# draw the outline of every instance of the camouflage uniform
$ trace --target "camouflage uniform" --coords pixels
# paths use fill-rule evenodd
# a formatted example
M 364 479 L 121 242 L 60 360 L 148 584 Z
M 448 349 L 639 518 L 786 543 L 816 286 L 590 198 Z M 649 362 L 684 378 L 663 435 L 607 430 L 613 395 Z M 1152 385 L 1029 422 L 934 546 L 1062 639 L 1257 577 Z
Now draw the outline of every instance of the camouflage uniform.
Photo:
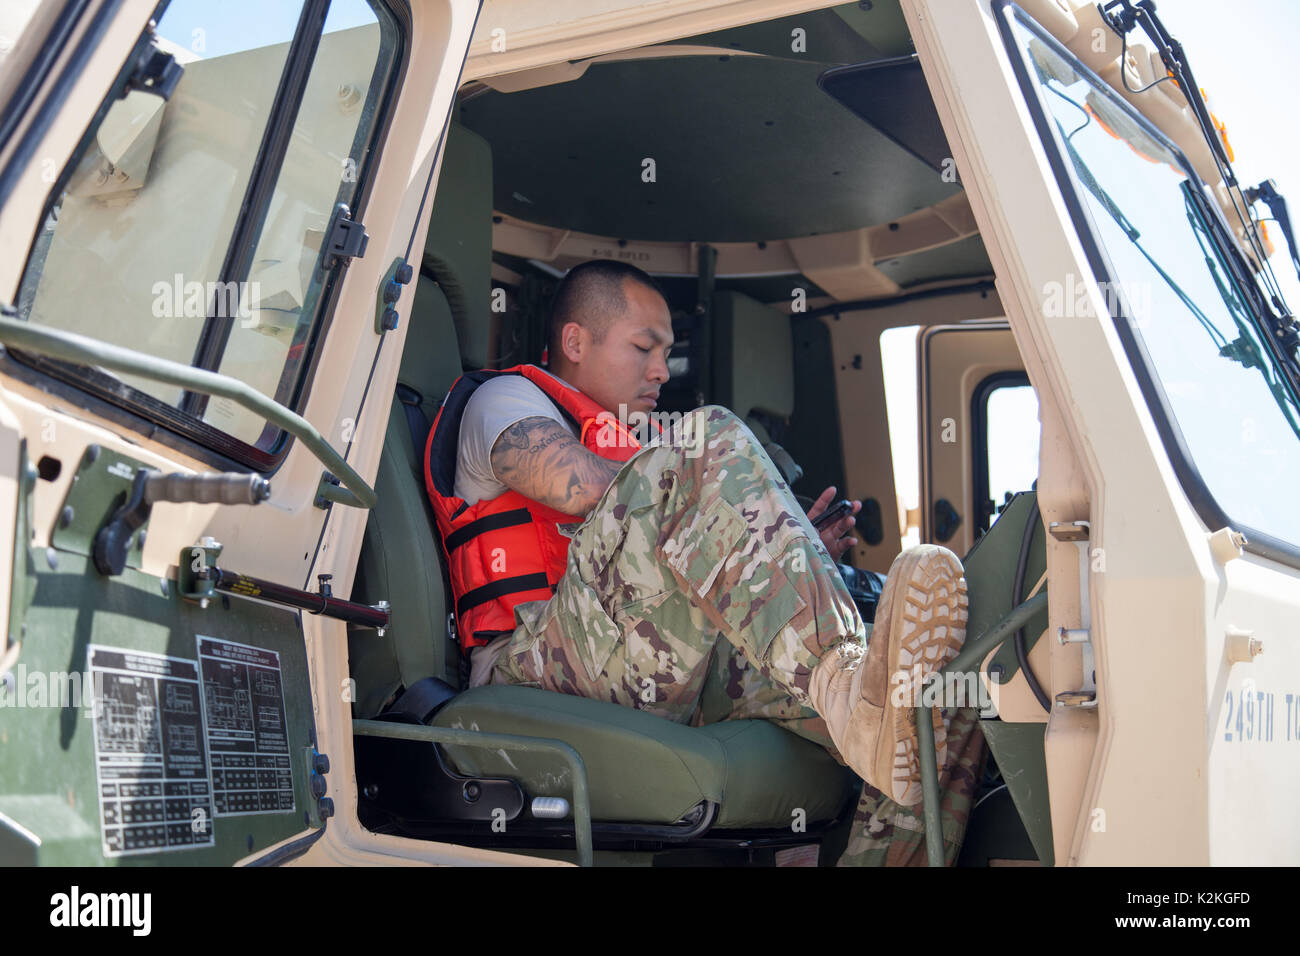
M 855 811 L 849 841 L 838 862 L 838 866 L 928 866 L 922 806 L 903 807 L 870 785 L 865 783 Z M 946 862 L 950 866 L 954 864 L 960 851 L 971 812 L 973 797 L 983 773 L 987 752 L 976 708 L 944 710 L 944 719 L 948 729 L 948 760 L 940 773 L 941 817 Z
M 864 646 L 867 630 L 824 544 L 752 433 L 728 410 L 711 406 L 692 411 L 671 434 L 638 452 L 621 470 L 587 519 L 573 531 L 566 570 L 551 601 L 521 604 L 515 609 L 519 625 L 495 664 L 492 682 L 525 684 L 645 710 L 676 722 L 698 724 L 738 718 L 766 718 L 835 752 L 823 720 L 807 706 L 810 675 L 824 652 L 842 642 Z M 888 812 L 865 794 L 858 807 Z M 855 836 L 866 828 L 866 817 L 854 823 Z

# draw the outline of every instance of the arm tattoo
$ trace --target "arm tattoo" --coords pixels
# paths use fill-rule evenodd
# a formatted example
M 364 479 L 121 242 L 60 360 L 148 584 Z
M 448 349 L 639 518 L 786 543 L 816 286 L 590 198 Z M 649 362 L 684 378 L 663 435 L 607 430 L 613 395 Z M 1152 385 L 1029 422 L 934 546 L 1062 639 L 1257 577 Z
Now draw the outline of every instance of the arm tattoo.
M 514 491 L 564 513 L 581 517 L 590 512 L 620 469 L 620 463 L 602 458 L 587 450 L 556 420 L 532 416 L 515 423 L 502 432 L 494 444 L 490 454 L 490 462 L 496 478 Z

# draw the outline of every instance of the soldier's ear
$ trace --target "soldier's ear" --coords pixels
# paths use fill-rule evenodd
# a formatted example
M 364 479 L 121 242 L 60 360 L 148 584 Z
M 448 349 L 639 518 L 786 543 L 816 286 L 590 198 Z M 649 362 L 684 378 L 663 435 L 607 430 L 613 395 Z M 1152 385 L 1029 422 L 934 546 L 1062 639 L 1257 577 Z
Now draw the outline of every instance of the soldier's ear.
M 577 364 L 582 360 L 587 349 L 588 331 L 579 323 L 570 321 L 561 328 L 559 343 L 565 358 L 569 363 Z

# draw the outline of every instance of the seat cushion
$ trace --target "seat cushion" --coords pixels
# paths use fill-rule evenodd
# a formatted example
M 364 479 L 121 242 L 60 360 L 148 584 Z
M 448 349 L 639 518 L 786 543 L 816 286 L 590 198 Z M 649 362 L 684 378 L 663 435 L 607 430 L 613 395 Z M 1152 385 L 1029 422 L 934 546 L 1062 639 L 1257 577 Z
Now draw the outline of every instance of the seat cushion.
M 835 818 L 851 796 L 852 775 L 821 747 L 763 720 L 736 720 L 694 728 L 620 705 L 521 686 L 490 685 L 462 692 L 436 715 L 435 726 L 559 739 L 569 744 L 582 756 L 588 776 L 593 819 L 610 822 L 673 823 L 704 799 L 721 805 L 716 828 L 787 828 L 801 809 L 808 824 Z M 447 746 L 446 751 L 457 771 L 469 775 L 510 777 L 519 781 L 529 796 L 573 797 L 567 766 L 551 755 Z

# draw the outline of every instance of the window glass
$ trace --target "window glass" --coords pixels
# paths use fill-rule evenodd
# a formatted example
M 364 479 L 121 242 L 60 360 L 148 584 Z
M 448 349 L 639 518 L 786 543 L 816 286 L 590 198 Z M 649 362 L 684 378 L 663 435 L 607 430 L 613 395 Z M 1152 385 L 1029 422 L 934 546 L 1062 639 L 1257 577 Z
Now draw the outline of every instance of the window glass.
M 241 379 L 284 405 L 290 404 L 306 350 L 317 298 L 326 275 L 319 252 L 337 202 L 351 204 L 367 136 L 359 142 L 358 131 L 369 132 L 380 97 L 383 75 L 375 69 L 381 45 L 379 22 L 364 0 L 333 0 L 283 165 L 252 258 L 247 288 L 250 303 L 233 322 L 218 371 Z M 205 420 L 251 444 L 267 447 L 279 432 L 228 400 L 214 399 L 207 404 Z
M 1038 402 L 1033 388 L 1028 385 L 1002 385 L 987 394 L 984 416 L 985 434 L 984 448 L 987 455 L 987 496 L 997 514 L 1013 494 L 1031 489 L 1038 477 L 1040 428 L 1038 417 Z
M 1300 405 L 1265 346 L 1258 322 L 1211 237 L 1205 212 L 1197 205 L 1205 187 L 1190 177 L 1181 157 L 1143 127 L 1113 93 L 1016 22 L 1013 28 L 1027 51 L 1030 68 L 1042 90 L 1044 106 L 1060 135 L 1066 160 L 1080 184 L 1078 193 L 1111 266 L 1113 284 L 1101 288 L 1112 310 L 1125 309 L 1172 412 L 1172 424 L 1211 495 L 1234 523 L 1300 544 L 1300 509 L 1295 502 L 1295 476 L 1300 473 Z M 1066 318 L 1086 310 L 1086 298 L 1064 281 L 1060 290 L 1045 290 L 1045 309 Z
M 299 4 L 273 28 L 235 30 L 235 23 L 249 19 L 253 3 L 234 3 L 215 18 L 211 0 L 175 0 L 158 23 L 159 45 L 183 64 L 184 72 L 169 101 L 137 90 L 113 104 L 82 156 L 39 236 L 25 276 L 19 303 L 20 317 L 183 363 L 191 363 L 209 307 L 234 307 L 218 281 L 236 219 L 248 185 L 297 18 Z M 122 375 L 126 383 L 173 406 L 180 400 L 180 388 Z
M 288 122 L 291 110 L 271 115 L 302 13 L 302 2 L 267 4 L 261 0 L 172 0 L 157 26 L 157 45 L 181 62 L 184 71 L 169 101 L 136 91 L 113 103 L 80 157 L 33 248 L 19 297 L 19 317 L 239 378 L 286 405 L 301 392 L 301 376 L 328 275 L 321 267 L 321 250 L 335 204 L 354 206 L 390 71 L 396 59 L 396 23 L 390 12 L 361 0 L 333 0 L 279 168 L 254 168 L 269 125 Z M 132 389 L 130 401 L 148 406 L 150 397 L 190 416 L 179 421 L 200 419 L 264 453 L 274 449 L 281 433 L 228 401 L 183 394 L 181 388 L 119 375 Z M 274 177 L 273 189 L 257 185 L 266 176 Z

